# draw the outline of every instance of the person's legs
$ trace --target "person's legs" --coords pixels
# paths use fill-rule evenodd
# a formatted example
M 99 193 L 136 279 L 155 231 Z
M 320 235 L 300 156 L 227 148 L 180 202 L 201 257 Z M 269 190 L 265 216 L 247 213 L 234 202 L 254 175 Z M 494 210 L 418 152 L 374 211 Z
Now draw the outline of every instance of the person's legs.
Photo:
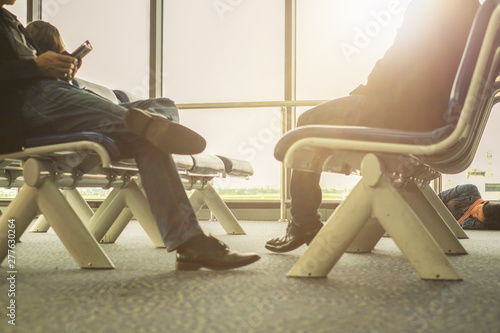
M 32 136 L 49 134 L 75 132 L 88 130 L 101 132 L 115 139 L 125 152 L 135 158 L 140 172 L 143 185 L 158 226 L 166 245 L 173 248 L 177 245 L 202 232 L 184 190 L 175 165 L 170 155 L 162 154 L 151 144 L 147 141 L 130 133 L 125 127 L 122 120 L 127 110 L 123 105 L 116 105 L 96 95 L 74 87 L 63 82 L 51 81 L 44 81 L 39 85 L 27 91 L 23 113 L 28 134 Z M 147 102 L 133 104 L 147 106 Z
M 320 214 L 318 210 L 322 200 L 322 193 L 319 184 L 321 175 L 316 173 L 294 170 L 292 170 L 292 174 L 290 187 L 291 197 L 291 206 L 292 220 L 287 227 L 285 236 L 273 239 L 266 243 L 266 248 L 271 251 L 276 252 L 288 252 L 304 244 L 308 244 L 322 227 L 320 219 Z M 315 125 L 353 125 L 357 124 L 357 116 L 364 105 L 366 101 L 366 97 L 361 95 L 353 95 L 327 102 L 307 111 L 299 117 L 297 126 Z
M 198 154 L 204 151 L 206 147 L 206 142 L 204 138 L 194 131 L 176 122 L 171 119 L 159 114 L 137 108 L 132 108 L 128 110 L 123 119 L 125 126 L 133 133 L 146 139 L 163 152 L 169 154 Z M 166 142 L 174 143 L 166 145 Z
M 114 104 L 108 100 L 92 93 L 75 87 L 61 80 L 45 80 L 34 85 L 24 92 L 23 117 L 27 135 L 31 136 L 74 132 L 91 130 L 120 137 L 130 132 L 122 124 L 123 116 L 128 109 Z
M 292 174 L 290 187 L 291 195 L 291 209 L 293 224 L 298 227 L 305 226 L 309 224 L 317 224 L 320 220 L 320 216 L 318 209 L 322 200 L 322 196 L 321 189 L 319 185 L 321 175 L 316 173 L 293 170 Z M 298 127 L 310 125 L 333 125 L 344 126 L 355 125 L 357 122 L 357 115 L 365 103 L 366 97 L 361 95 L 353 95 L 346 97 L 330 101 L 317 106 L 307 111 L 300 116 L 297 122 Z
M 119 104 L 122 106 L 126 108 L 126 109 L 137 108 L 159 114 L 167 118 L 171 119 L 175 122 L 179 122 L 179 114 L 178 109 L 173 101 L 167 98 L 153 98 L 151 99 L 142 100 L 126 103 Z
M 322 192 L 319 185 L 321 174 L 316 173 L 293 170 L 290 185 L 292 222 L 297 227 L 305 226 L 311 224 L 318 224 L 315 222 L 320 222 L 320 218 L 321 216 L 318 210 L 322 200 Z
M 131 133 L 123 123 L 123 117 L 128 111 L 124 106 L 116 105 L 103 98 L 74 87 L 62 81 L 53 81 L 47 80 L 39 83 L 29 89 L 25 93 L 25 103 L 23 107 L 23 114 L 27 134 L 31 136 L 76 132 L 88 130 L 101 132 L 115 139 L 122 150 L 128 153 L 136 159 L 143 185 L 152 211 L 165 244 L 170 252 L 175 250 L 192 240 L 196 238 L 198 242 L 207 242 L 208 238 L 204 237 L 203 233 L 185 192 L 175 164 L 170 155 L 163 153 L 148 141 Z M 256 255 L 243 255 L 226 251 L 221 251 L 218 246 L 216 255 L 209 253 L 200 259 L 192 255 L 188 260 L 195 260 L 198 267 L 208 267 L 216 269 L 222 265 L 226 268 L 233 268 L 248 264 L 260 258 Z M 219 266 L 213 264 L 214 259 Z
M 205 237 L 184 189 L 174 161 L 170 155 L 165 156 L 148 142 L 143 146 L 139 148 L 140 153 L 136 152 L 136 161 L 140 171 L 143 186 L 162 237 L 168 251 L 177 251 L 177 270 L 194 270 L 204 267 L 216 270 L 236 268 L 247 265 L 256 261 L 260 258 L 257 254 L 250 253 L 246 254 L 230 251 L 225 244 L 212 237 Z
M 181 244 L 194 237 L 203 233 L 185 191 L 183 186 L 175 164 L 170 155 L 166 155 L 162 153 L 147 141 L 143 140 L 139 144 L 131 143 L 133 152 L 141 177 L 141 181 L 160 232 L 168 251 L 173 251 Z

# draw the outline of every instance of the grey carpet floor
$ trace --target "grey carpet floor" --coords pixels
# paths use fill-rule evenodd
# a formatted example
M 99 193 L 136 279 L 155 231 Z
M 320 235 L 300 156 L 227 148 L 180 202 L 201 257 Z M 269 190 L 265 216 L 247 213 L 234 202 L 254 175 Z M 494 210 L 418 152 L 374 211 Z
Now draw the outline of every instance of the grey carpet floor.
M 202 228 L 225 242 L 233 249 L 258 252 L 263 257 L 256 264 L 230 271 L 213 271 L 175 272 L 175 255 L 154 247 L 138 223 L 133 220 L 116 243 L 102 246 L 117 268 L 110 270 L 80 270 L 53 231 L 44 234 L 26 233 L 16 248 L 16 327 L 7 323 L 8 290 L 6 262 L 0 268 L 0 332 L 120 332 L 340 332 L 500 332 L 500 232 L 478 231 L 468 232 L 470 239 L 460 241 L 470 254 L 448 257 L 464 279 L 460 282 L 422 281 L 391 239 L 383 238 L 371 254 L 344 254 L 332 271 L 324 279 L 300 279 L 286 278 L 286 274 L 304 251 L 305 246 L 286 254 L 274 254 L 264 249 L 265 240 L 284 234 L 285 223 L 275 222 L 241 222 L 248 235 L 240 236 L 226 235 L 217 222 L 202 222 Z

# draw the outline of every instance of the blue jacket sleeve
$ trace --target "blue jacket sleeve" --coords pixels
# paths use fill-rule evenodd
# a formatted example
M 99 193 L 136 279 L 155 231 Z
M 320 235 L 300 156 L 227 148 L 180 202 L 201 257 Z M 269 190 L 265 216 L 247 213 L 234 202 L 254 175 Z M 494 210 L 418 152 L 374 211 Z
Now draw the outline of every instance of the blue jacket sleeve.
M 462 184 L 464 185 L 459 185 L 455 187 L 444 191 L 438 194 L 439 197 L 445 204 L 451 200 L 463 195 L 464 195 L 481 198 L 479 191 L 475 185 L 471 184 Z
M 19 59 L 16 52 L 9 39 L 9 33 L 4 22 L 0 20 L 0 83 L 2 87 L 9 87 L 16 86 L 20 83 L 23 83 L 35 78 L 41 78 L 42 74 L 37 65 L 34 59 Z
M 41 76 L 41 72 L 33 59 L 25 60 L 4 61 L 3 59 L 0 59 L 0 79 L 3 83 L 32 78 L 39 77 Z

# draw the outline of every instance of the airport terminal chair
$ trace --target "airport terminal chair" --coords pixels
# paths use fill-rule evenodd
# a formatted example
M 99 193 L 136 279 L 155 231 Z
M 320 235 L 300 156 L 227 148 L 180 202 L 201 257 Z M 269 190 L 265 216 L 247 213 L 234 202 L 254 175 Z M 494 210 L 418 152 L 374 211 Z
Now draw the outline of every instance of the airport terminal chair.
M 91 132 L 84 132 L 31 138 L 27 140 L 24 151 L 0 155 L 0 187 L 23 187 L 0 217 L 0 264 L 7 255 L 7 238 L 10 220 L 15 220 L 16 240 L 20 237 L 36 215 L 41 212 L 43 217 L 37 221 L 39 231 L 47 230 L 50 225 L 81 268 L 113 268 L 114 266 L 102 249 L 97 240 L 113 242 L 134 215 L 157 247 L 164 246 L 144 193 L 140 187 L 137 168 L 134 161 L 129 159 L 121 159 L 120 153 L 114 140 L 101 133 Z M 185 189 L 193 190 L 190 199 L 196 212 L 205 204 L 210 208 L 228 234 L 245 234 L 244 230 L 209 182 L 215 177 L 243 177 L 247 178 L 253 174 L 252 166 L 247 162 L 214 155 L 201 154 L 190 156 L 173 155 Z M 91 187 L 114 188 L 94 214 L 75 187 Z M 128 96 L 124 93 L 116 96 Z
M 99 207 L 95 214 L 76 189 L 64 189 L 63 193 L 67 200 L 81 219 L 88 227 L 96 238 L 102 243 L 114 243 L 130 220 L 136 216 L 156 247 L 165 247 L 157 230 L 145 196 L 141 192 L 136 179 L 132 179 L 129 183 L 124 186 L 114 188 Z M 205 154 L 195 155 L 172 155 L 175 162 L 185 189 L 191 192 L 189 199 L 196 214 L 206 205 L 227 233 L 237 235 L 246 234 L 243 229 L 225 203 L 210 183 L 214 177 L 236 177 L 248 179 L 254 172 L 249 162 L 220 156 Z M 31 228 L 31 232 L 46 232 L 50 227 L 44 215 L 40 215 Z M 135 164 L 131 161 L 129 167 Z M 152 221 L 147 223 L 143 221 Z M 134 211 L 134 215 L 130 208 Z
M 95 186 L 99 183 L 104 187 L 108 185 L 115 186 L 123 186 L 129 179 L 128 166 L 120 167 L 112 163 L 112 156 L 117 158 L 118 150 L 112 150 L 115 146 L 97 133 L 84 133 L 80 138 L 73 135 L 62 136 L 57 138 L 58 143 L 44 142 L 37 138 L 36 143 L 28 141 L 24 150 L 19 152 L 0 155 L 0 160 L 13 163 L 3 167 L 3 181 L 10 181 L 13 186 L 22 185 L 22 189 L 0 217 L 0 234 L 1 238 L 0 257 L 1 263 L 8 252 L 5 244 L 9 220 L 15 220 L 15 228 L 16 238 L 20 238 L 22 234 L 38 212 L 43 213 L 63 243 L 80 267 L 85 268 L 113 268 L 114 266 L 91 233 L 60 192 L 58 188 L 71 188 L 78 184 L 82 186 Z M 18 169 L 11 168 L 22 168 L 22 177 L 18 174 Z M 48 137 L 51 142 L 56 137 Z M 30 147 L 30 143 L 37 145 Z
M 275 149 L 275 157 L 290 168 L 318 173 L 329 172 L 346 174 L 360 173 L 362 178 L 345 200 L 335 211 L 304 253 L 287 275 L 291 277 L 325 277 L 345 252 L 370 252 L 385 232 L 389 234 L 422 279 L 443 280 L 460 280 L 461 278 L 444 254 L 463 254 L 467 253 L 455 236 L 463 236 L 463 231 L 438 197 L 429 186 L 429 182 L 443 173 L 458 173 L 463 171 L 471 164 L 500 85 L 495 81 L 499 73 L 500 33 L 500 0 L 486 0 L 478 10 L 452 90 L 448 111 L 449 125 L 429 132 L 412 132 L 361 127 L 327 126 L 306 126 L 290 131 L 278 143 Z

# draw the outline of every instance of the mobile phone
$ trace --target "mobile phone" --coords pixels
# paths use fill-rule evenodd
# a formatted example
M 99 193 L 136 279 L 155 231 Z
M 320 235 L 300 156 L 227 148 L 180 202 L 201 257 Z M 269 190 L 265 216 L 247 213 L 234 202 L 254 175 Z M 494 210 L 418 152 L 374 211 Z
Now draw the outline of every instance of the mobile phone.
M 71 55 L 72 56 L 76 58 L 80 58 L 81 59 L 87 55 L 93 48 L 89 41 L 87 40 L 78 47 Z

